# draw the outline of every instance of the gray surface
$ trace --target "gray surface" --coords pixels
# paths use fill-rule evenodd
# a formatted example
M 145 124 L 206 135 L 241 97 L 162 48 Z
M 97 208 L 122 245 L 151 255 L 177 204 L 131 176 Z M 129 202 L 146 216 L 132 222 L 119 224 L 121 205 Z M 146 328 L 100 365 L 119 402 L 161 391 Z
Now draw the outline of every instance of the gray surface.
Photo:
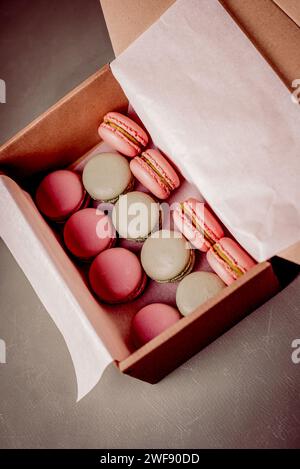
M 195 447 L 300 447 L 300 366 L 291 362 L 291 341 L 300 336 L 299 308 L 300 304 L 300 277 L 273 299 L 158 384 L 153 386 L 122 375 L 111 364 L 95 389 L 76 405 L 76 383 L 70 357 L 61 336 L 7 249 L 0 240 L 0 337 L 7 343 L 7 365 L 0 365 L 0 448 L 25 447 L 103 448 L 154 447 L 184 448 Z M 10 1 L 0 3 L 2 12 L 6 7 L 10 12 L 9 27 L 4 21 L 5 44 L 10 44 L 11 52 L 1 50 L 1 56 L 7 58 L 4 67 L 12 101 L 0 106 L 1 124 L 6 117 L 1 137 L 8 136 L 91 73 L 112 54 L 108 41 L 103 42 L 105 32 L 97 0 L 42 1 L 34 2 L 35 10 L 30 14 L 24 8 L 26 1 Z M 30 57 L 29 75 L 24 76 L 21 92 L 18 83 L 18 70 L 24 71 Z M 43 59 L 46 49 L 52 73 L 45 73 Z M 60 4 L 59 13 L 47 14 L 53 4 Z M 46 43 L 37 40 L 41 37 L 47 37 Z M 64 34 L 74 39 L 64 41 Z M 44 79 L 35 81 L 35 75 Z M 28 47 L 22 47 L 25 39 Z
M 6 80 L 7 90 L 7 103 L 0 106 L 0 144 L 12 136 L 99 68 L 113 58 L 113 53 L 100 5 L 99 0 L 0 0 L 0 17 L 1 21 L 0 36 L 0 78 Z

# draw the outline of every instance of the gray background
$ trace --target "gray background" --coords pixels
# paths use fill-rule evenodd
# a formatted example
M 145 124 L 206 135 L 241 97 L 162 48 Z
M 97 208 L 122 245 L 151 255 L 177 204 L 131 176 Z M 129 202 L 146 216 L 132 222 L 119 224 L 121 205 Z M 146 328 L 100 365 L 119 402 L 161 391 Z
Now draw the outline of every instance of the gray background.
M 63 339 L 6 247 L 0 240 L 0 337 L 7 343 L 7 364 L 0 366 L 0 448 L 89 448 L 118 448 L 141 447 L 147 448 L 258 447 L 300 447 L 300 366 L 291 362 L 291 341 L 300 336 L 299 308 L 300 304 L 300 276 L 282 292 L 157 385 L 153 386 L 122 375 L 112 365 L 107 368 L 102 379 L 93 391 L 76 405 L 76 383 L 70 357 Z M 7 81 L 7 104 L 0 104 L 0 141 L 4 141 L 106 62 L 112 59 L 113 55 L 98 0 L 0 0 L 1 25 L 0 77 Z

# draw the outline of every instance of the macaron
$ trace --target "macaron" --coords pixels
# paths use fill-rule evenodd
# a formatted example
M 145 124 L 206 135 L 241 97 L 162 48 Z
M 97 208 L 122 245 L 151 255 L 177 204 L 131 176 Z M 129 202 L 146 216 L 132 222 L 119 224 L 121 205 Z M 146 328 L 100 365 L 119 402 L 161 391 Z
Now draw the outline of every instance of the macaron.
M 152 279 L 160 283 L 171 282 L 175 282 L 180 280 L 191 271 L 194 265 L 195 257 L 194 251 L 188 241 L 183 237 L 181 233 L 168 230 L 161 230 L 154 233 L 146 239 L 141 251 L 141 259 L 142 265 L 147 275 Z
M 73 214 L 66 222 L 63 233 L 65 245 L 72 254 L 82 260 L 88 260 L 94 257 L 104 250 L 109 248 L 114 244 L 115 238 L 115 231 L 110 218 L 101 211 L 95 208 L 86 208 Z
M 175 204 L 175 207 L 173 211 L 173 217 L 176 228 L 181 231 L 184 235 L 192 244 L 196 248 L 204 252 L 207 252 L 209 248 L 225 235 L 220 224 L 214 216 L 208 209 L 204 203 L 194 198 L 190 198 L 183 202 Z
M 91 158 L 86 164 L 83 170 L 82 178 L 84 187 L 93 199 L 101 201 L 115 203 L 120 195 L 133 189 L 134 181 L 127 159 L 118 153 L 101 153 Z
M 207 260 L 211 267 L 219 276 L 225 284 L 229 285 L 249 270 L 255 265 L 255 261 L 241 248 L 237 242 L 229 238 L 225 237 L 220 239 L 217 243 L 213 245 L 207 253 Z
M 142 293 L 146 284 L 146 276 L 136 255 L 125 248 L 117 247 L 102 252 L 93 260 L 89 272 L 89 279 L 91 287 L 95 294 L 103 301 L 111 304 L 128 302 L 133 300 Z
M 179 284 L 176 293 L 176 303 L 179 310 L 182 315 L 187 316 L 199 307 L 199 306 L 218 293 L 225 287 L 225 283 L 214 273 L 200 271 L 202 272 L 194 272 L 186 276 Z
M 167 199 L 172 191 L 179 187 L 180 183 L 179 177 L 174 169 L 159 151 L 154 149 L 148 149 L 139 156 L 135 157 L 130 163 L 130 167 L 132 172 L 137 179 L 139 181 L 153 194 L 160 199 Z
M 169 327 L 180 320 L 180 314 L 176 309 L 166 304 L 159 303 L 155 303 L 144 307 L 134 316 L 132 323 L 132 334 L 135 345 L 138 347 L 148 342 L 152 339 L 160 334 Z
M 58 170 L 48 174 L 40 183 L 36 192 L 36 204 L 39 210 L 48 218 L 53 221 L 61 222 L 67 219 L 72 214 L 84 206 L 88 203 L 88 198 L 80 177 L 77 173 L 67 170 Z
M 147 238 L 150 233 L 160 228 L 161 220 L 161 213 L 159 204 L 149 195 L 145 193 L 137 191 L 133 191 L 119 197 L 119 199 L 115 205 L 112 212 L 112 221 L 120 237 L 125 238 L 130 240 L 143 241 Z
M 101 138 L 119 152 L 129 157 L 134 157 L 140 153 L 143 148 L 147 146 L 148 140 L 148 135 L 138 124 L 128 117 L 117 112 L 110 112 L 104 116 L 104 119 L 99 128 L 98 132 Z

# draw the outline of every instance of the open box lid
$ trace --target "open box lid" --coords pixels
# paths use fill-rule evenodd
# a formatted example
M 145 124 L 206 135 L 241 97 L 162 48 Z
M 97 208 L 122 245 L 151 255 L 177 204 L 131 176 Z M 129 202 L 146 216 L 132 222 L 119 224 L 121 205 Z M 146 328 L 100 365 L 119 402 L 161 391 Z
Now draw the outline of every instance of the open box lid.
M 293 80 L 300 77 L 300 59 L 299 55 L 300 33 L 300 2 L 295 0 L 251 0 L 251 1 L 219 0 L 230 13 L 264 56 L 271 64 L 287 85 L 291 86 Z M 113 48 L 117 57 L 122 52 L 163 14 L 177 0 L 119 0 L 100 0 Z
M 288 87 L 292 90 L 292 83 L 295 78 L 300 77 L 300 58 L 298 52 L 300 44 L 300 29 L 292 18 L 272 0 L 265 1 L 255 0 L 248 2 L 236 2 L 232 0 L 224 0 L 220 2 L 225 7 Z M 128 46 L 168 9 L 175 1 L 165 0 L 158 2 L 151 0 L 144 1 L 138 0 L 117 0 L 113 2 L 106 0 L 101 0 L 103 10 L 115 52 L 119 54 Z M 300 242 L 280 253 L 279 256 L 300 264 Z M 296 3 L 291 1 L 278 0 L 282 8 L 284 3 Z

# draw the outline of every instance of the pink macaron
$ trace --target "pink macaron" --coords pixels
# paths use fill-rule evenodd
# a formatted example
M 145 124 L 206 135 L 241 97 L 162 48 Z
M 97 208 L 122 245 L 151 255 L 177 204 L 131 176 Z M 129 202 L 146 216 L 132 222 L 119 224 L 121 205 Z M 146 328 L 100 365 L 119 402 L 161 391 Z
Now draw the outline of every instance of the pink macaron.
M 110 217 L 106 215 L 101 211 L 95 208 L 86 208 L 73 214 L 67 221 L 64 227 L 64 233 L 63 231 L 65 245 L 73 255 L 83 260 L 88 260 L 94 257 L 104 250 L 109 248 L 113 245 L 115 238 L 115 232 Z
M 140 153 L 145 146 L 146 148 L 148 141 L 148 136 L 146 133 L 138 124 L 128 117 L 117 112 L 110 112 L 104 116 L 104 120 L 99 127 L 98 132 L 101 138 L 115 149 L 124 155 L 130 157 L 134 157 Z
M 166 199 L 174 189 L 178 188 L 180 184 L 179 178 L 175 170 L 158 150 L 148 149 L 131 161 L 130 166 L 132 172 L 137 179 L 150 191 L 159 199 Z
M 241 248 L 237 242 L 229 238 L 225 237 L 220 239 L 217 243 L 213 245 L 207 253 L 207 260 L 211 267 L 219 276 L 223 280 L 225 284 L 229 285 L 249 270 L 255 265 L 255 261 Z
M 182 232 L 185 237 L 191 242 L 194 247 L 204 252 L 207 252 L 211 246 L 224 236 L 223 230 L 220 224 L 212 213 L 208 209 L 204 203 L 194 198 L 189 198 L 184 202 L 176 204 L 173 213 L 174 222 L 178 230 Z
M 166 304 L 159 303 L 155 303 L 144 307 L 134 316 L 132 323 L 132 332 L 134 343 L 138 347 L 148 342 L 152 339 L 157 336 L 169 327 L 178 321 L 181 317 L 179 312 L 174 308 Z
M 125 248 L 117 247 L 111 249 L 105 250 L 96 257 L 91 265 L 89 272 L 89 278 L 91 286 L 96 295 L 103 301 L 111 304 L 131 301 L 141 294 L 145 287 L 146 283 L 146 276 L 136 255 Z
M 48 174 L 48 175 L 42 180 L 37 189 L 36 194 L 36 203 L 39 210 L 48 218 L 53 221 L 61 222 L 68 218 L 72 214 L 84 206 L 88 203 L 88 197 L 86 197 L 86 192 L 83 186 L 80 175 L 74 172 L 67 170 L 58 170 Z

